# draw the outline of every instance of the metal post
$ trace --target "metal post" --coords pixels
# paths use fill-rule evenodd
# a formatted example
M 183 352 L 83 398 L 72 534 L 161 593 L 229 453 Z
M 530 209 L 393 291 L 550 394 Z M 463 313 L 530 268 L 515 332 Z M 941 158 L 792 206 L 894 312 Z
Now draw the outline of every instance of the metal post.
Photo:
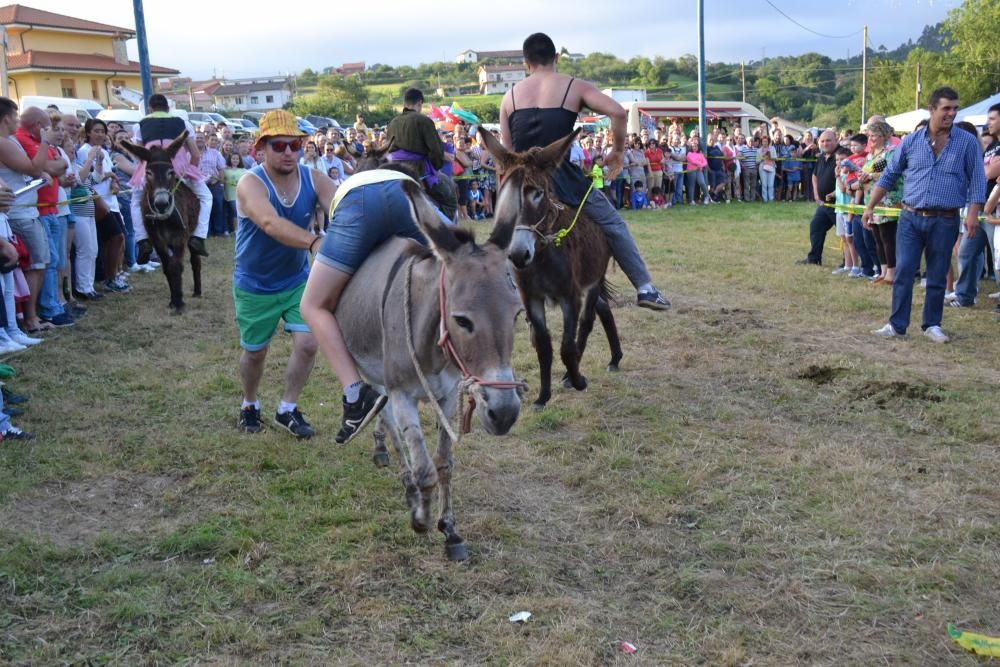
M 9 87 L 7 63 L 7 33 L 4 26 L 0 26 L 0 41 L 2 41 L 2 50 L 3 48 L 2 58 L 0 58 L 0 89 L 3 97 L 9 97 Z
M 915 103 L 915 110 L 920 109 L 920 98 L 922 90 L 921 73 L 921 63 L 918 62 L 916 66 L 916 80 Z
M 133 0 L 134 17 L 136 26 L 136 31 L 140 69 L 140 74 L 143 92 L 144 102 L 154 93 L 151 74 L 151 66 L 150 66 L 142 0 Z M 145 104 L 140 108 L 145 109 Z
M 705 76 L 705 50 L 704 27 L 704 0 L 698 0 L 697 11 L 698 17 L 699 37 L 698 79 L 699 125 L 700 143 L 704 152 L 706 145 L 706 114 L 705 105 L 706 101 Z
M 864 125 L 867 119 L 866 110 L 867 84 L 867 61 L 868 39 L 868 29 L 866 24 L 863 29 L 862 72 L 861 110 L 861 118 L 860 125 Z
M 743 61 L 741 61 L 741 66 L 740 70 L 741 74 L 742 99 L 742 102 L 746 103 L 746 91 L 745 70 L 745 66 Z

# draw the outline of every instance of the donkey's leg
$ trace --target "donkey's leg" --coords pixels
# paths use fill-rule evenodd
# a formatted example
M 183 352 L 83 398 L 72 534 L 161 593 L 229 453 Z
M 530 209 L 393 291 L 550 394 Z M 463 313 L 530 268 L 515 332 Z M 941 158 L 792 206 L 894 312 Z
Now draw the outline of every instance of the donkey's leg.
M 199 299 L 202 295 L 202 280 L 201 276 L 202 260 L 201 256 L 195 253 L 189 253 L 191 266 L 193 277 L 193 291 L 192 296 Z
M 173 257 L 173 251 L 164 239 L 159 233 L 155 233 L 151 238 L 153 245 L 160 260 L 162 270 L 166 277 L 170 293 L 169 306 L 173 314 L 180 314 L 184 310 L 179 271 L 183 268 L 178 266 Z
M 567 371 L 569 384 L 579 392 L 587 388 L 587 379 L 581 375 L 579 368 L 579 357 L 576 345 L 576 335 L 579 318 L 579 299 L 571 297 L 563 300 L 560 304 L 563 315 L 563 329 L 560 356 Z
M 468 557 L 463 538 L 456 531 L 452 505 L 451 484 L 453 465 L 453 443 L 446 429 L 439 422 L 438 427 L 438 446 L 434 457 L 439 483 L 439 509 L 440 513 L 437 528 L 445 535 L 445 548 L 448 559 L 455 561 L 465 561 Z M 458 394 L 452 393 L 439 401 L 439 405 L 447 419 L 450 420 L 458 408 Z
M 538 298 L 532 298 L 527 305 L 527 318 L 530 324 L 531 340 L 539 361 L 540 379 L 540 388 L 538 397 L 534 403 L 537 408 L 543 407 L 551 397 L 551 372 L 553 353 L 551 339 L 546 324 L 544 299 Z
M 377 467 L 387 467 L 389 464 L 389 456 L 385 441 L 386 439 L 386 425 L 381 413 L 376 418 L 373 434 L 374 444 L 372 458 Z
M 403 485 L 408 506 L 411 513 L 411 526 L 421 507 L 421 493 L 415 482 L 409 459 L 403 448 L 398 426 L 392 414 L 391 405 L 386 405 L 377 418 L 377 429 L 384 429 L 383 433 L 389 436 L 399 461 L 400 479 Z
M 596 307 L 597 314 L 600 319 L 608 340 L 612 355 L 611 361 L 608 366 L 608 370 L 613 372 L 619 370 L 619 363 L 623 357 L 623 353 L 615 320 L 609 303 L 602 297 L 597 300 Z
M 582 358 L 590 335 L 592 331 L 596 317 L 596 305 L 599 295 L 598 287 L 595 286 L 588 290 L 585 296 L 579 323 L 576 341 L 578 360 L 582 362 Z
M 419 414 L 416 400 L 407 394 L 390 390 L 389 404 L 392 408 L 392 414 L 397 426 L 397 431 L 406 443 L 409 453 L 409 457 L 414 473 L 414 482 L 420 491 L 421 501 L 416 507 L 411 508 L 411 525 L 416 532 L 424 533 L 430 528 L 430 504 L 433 492 L 438 482 L 438 476 L 434 464 L 427 451 L 419 419 Z

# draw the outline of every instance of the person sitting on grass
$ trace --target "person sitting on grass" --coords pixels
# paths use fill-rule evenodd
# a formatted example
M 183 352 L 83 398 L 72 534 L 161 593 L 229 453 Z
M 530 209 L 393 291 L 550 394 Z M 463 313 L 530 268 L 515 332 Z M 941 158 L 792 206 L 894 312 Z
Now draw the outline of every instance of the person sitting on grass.
M 633 186 L 631 201 L 631 209 L 636 210 L 649 207 L 649 202 L 642 181 L 636 181 Z
M 481 220 L 485 218 L 483 203 L 483 192 L 479 189 L 479 180 L 471 180 L 468 195 L 468 211 L 471 218 L 475 220 Z
M 651 192 L 650 203 L 649 207 L 655 209 L 659 209 L 668 207 L 668 204 L 664 196 L 660 187 L 652 187 Z

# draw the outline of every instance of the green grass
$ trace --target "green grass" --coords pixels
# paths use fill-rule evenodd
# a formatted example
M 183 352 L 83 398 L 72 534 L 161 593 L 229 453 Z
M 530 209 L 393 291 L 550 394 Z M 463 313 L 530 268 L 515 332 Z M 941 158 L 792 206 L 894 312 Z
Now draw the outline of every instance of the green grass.
M 396 468 L 374 468 L 366 436 L 343 448 L 333 444 L 341 393 L 326 363 L 320 360 L 300 404 L 321 435 L 301 444 L 273 427 L 253 438 L 236 433 L 238 348 L 230 291 L 232 242 L 210 239 L 205 292 L 184 317 L 168 316 L 163 275 L 138 275 L 134 294 L 106 299 L 72 330 L 56 332 L 39 348 L 10 360 L 19 372 L 10 385 L 33 396 L 18 424 L 40 435 L 33 443 L 0 442 L 0 662 L 12 664 L 626 664 L 981 664 L 948 641 L 945 623 L 1000 634 L 1000 532 L 997 528 L 996 382 L 1000 374 L 1000 340 L 987 298 L 974 309 L 944 313 L 953 344 L 938 347 L 918 335 L 901 343 L 875 341 L 867 332 L 888 317 L 889 290 L 830 275 L 837 249 L 829 236 L 824 269 L 792 265 L 806 251 L 810 206 L 733 204 L 626 215 L 656 281 L 675 301 L 668 315 L 638 310 L 620 270 L 610 274 L 625 296 L 615 312 L 626 352 L 618 375 L 605 372 L 608 347 L 596 331 L 583 364 L 591 386 L 584 394 L 558 388 L 545 411 L 525 409 L 511 436 L 492 438 L 475 429 L 456 452 L 455 512 L 472 557 L 465 566 L 446 563 L 440 536 L 412 533 Z M 261 400 L 268 418 L 279 397 L 289 341 L 279 334 L 266 367 Z M 536 363 L 525 326 L 518 325 L 515 365 L 537 391 Z M 523 609 L 534 614 L 525 626 L 513 626 L 506 617 Z M 622 639 L 640 647 L 636 658 L 617 651 Z

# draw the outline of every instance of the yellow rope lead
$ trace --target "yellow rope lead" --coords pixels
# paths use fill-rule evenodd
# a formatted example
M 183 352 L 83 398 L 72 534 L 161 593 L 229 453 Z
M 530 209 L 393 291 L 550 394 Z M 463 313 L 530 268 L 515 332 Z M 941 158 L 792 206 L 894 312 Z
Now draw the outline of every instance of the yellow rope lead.
M 596 181 L 592 180 L 590 185 L 587 190 L 576 211 L 576 213 L 571 223 L 568 227 L 562 229 L 557 232 L 552 239 L 553 244 L 557 247 L 561 244 L 562 240 L 571 232 L 578 220 L 586 200 L 593 189 Z

